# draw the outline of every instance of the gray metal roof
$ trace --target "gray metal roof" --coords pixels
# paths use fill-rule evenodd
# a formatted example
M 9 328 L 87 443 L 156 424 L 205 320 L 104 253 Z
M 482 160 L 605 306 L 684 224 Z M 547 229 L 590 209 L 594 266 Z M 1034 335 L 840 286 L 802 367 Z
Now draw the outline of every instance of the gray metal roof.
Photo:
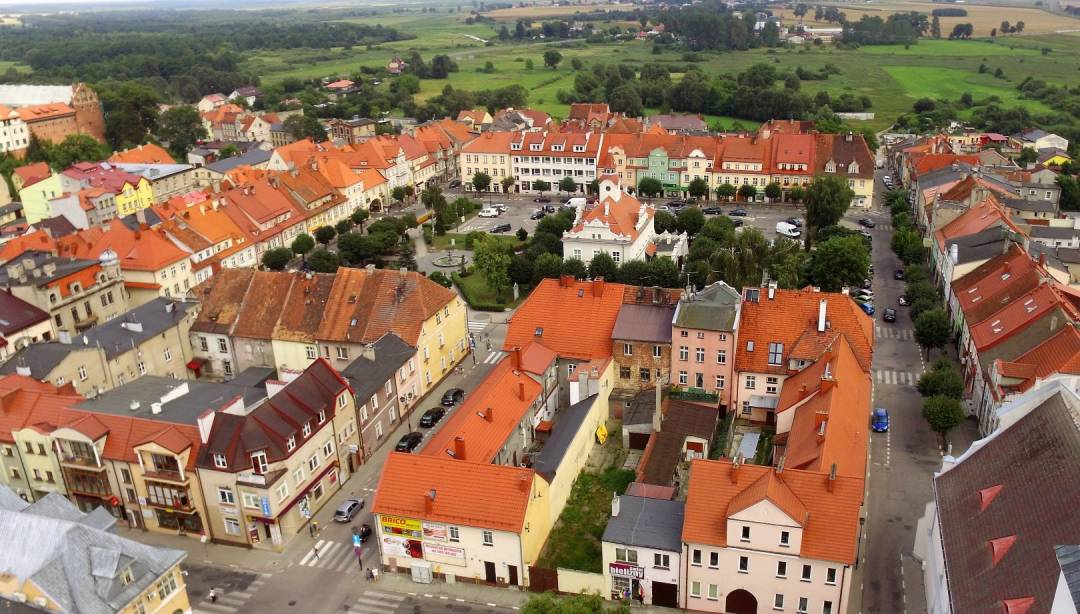
M 1071 240 L 1080 232 L 1077 229 L 1065 227 L 1037 226 L 1031 226 L 1029 233 L 1032 238 L 1039 238 L 1061 240 Z
M 615 340 L 622 340 L 643 341 L 657 343 L 671 343 L 671 326 L 674 310 L 669 306 L 627 304 L 622 306 L 616 320 L 611 337 Z
M 223 174 L 240 166 L 247 165 L 253 166 L 267 162 L 273 153 L 260 149 L 254 149 L 243 154 L 206 164 L 204 168 Z
M 1009 242 L 1010 230 L 1005 227 L 993 227 L 980 232 L 951 239 L 946 242 L 948 246 L 957 245 L 958 264 L 986 260 L 1003 253 L 1005 248 L 1004 244 Z
M 1056 545 L 1055 551 L 1059 565 L 1063 574 L 1074 605 L 1080 610 L 1080 545 Z
M 0 374 L 15 374 L 18 367 L 24 366 L 30 368 L 30 376 L 40 380 L 46 379 L 53 370 L 72 352 L 87 348 L 80 348 L 70 345 L 65 345 L 55 341 L 44 343 L 34 343 L 18 351 L 0 366 Z
M 70 85 L 29 85 L 5 84 L 0 86 L 0 104 L 13 107 L 36 105 L 57 102 L 70 103 L 75 89 Z
M 678 327 L 729 332 L 734 330 L 741 294 L 722 281 L 718 281 L 682 299 L 678 304 L 674 318 L 673 325 Z
M 631 546 L 645 547 L 676 552 L 681 551 L 681 538 L 685 506 L 684 502 L 625 495 L 619 497 L 619 514 L 610 518 L 604 532 L 602 541 Z
M 340 372 L 354 390 L 355 397 L 362 403 L 385 385 L 387 379 L 392 379 L 397 370 L 416 354 L 416 350 L 392 333 L 387 333 L 374 344 L 374 360 L 361 355 Z
M 999 199 L 1007 207 L 1021 211 L 1046 212 L 1054 212 L 1058 209 L 1057 205 L 1054 201 L 1042 199 L 1040 200 L 1030 200 L 1019 198 L 1005 198 L 999 197 Z
M 166 163 L 160 164 L 114 163 L 113 166 L 124 171 L 144 177 L 150 181 L 156 180 L 173 175 L 182 173 L 193 168 L 193 165 L 176 163 L 170 164 Z
M 629 405 L 624 408 L 622 421 L 624 426 L 643 424 L 651 424 L 656 404 L 655 393 L 655 389 L 647 389 L 634 395 L 632 399 L 628 401 Z
M 534 457 L 533 469 L 550 481 L 557 472 L 566 454 L 571 443 L 581 427 L 585 419 L 598 397 L 594 395 L 558 412 L 557 416 L 551 435 L 545 443 L 539 454 Z
M 192 380 L 177 380 L 172 378 L 152 375 L 146 375 L 126 384 L 103 393 L 95 398 L 81 402 L 75 407 L 92 412 L 126 416 L 177 424 L 194 425 L 201 414 L 208 410 L 215 410 L 229 403 L 238 397 L 243 397 L 245 406 L 249 406 L 268 396 L 265 387 L 251 387 L 236 384 L 235 380 L 228 383 L 221 383 Z M 152 403 L 161 402 L 162 398 L 168 399 L 162 404 L 160 413 L 153 414 Z M 130 409 L 137 402 L 137 409 Z
M 98 264 L 99 260 L 56 257 L 46 252 L 29 250 L 8 261 L 4 267 L 0 267 L 0 286 L 44 286 L 50 281 Z M 30 259 L 33 263 L 33 268 L 26 272 L 25 282 L 8 276 L 7 266 L 22 264 L 25 259 Z M 50 275 L 46 275 L 43 268 L 45 264 L 52 264 L 56 267 L 54 272 Z M 40 276 L 34 276 L 31 272 L 34 268 L 42 271 Z

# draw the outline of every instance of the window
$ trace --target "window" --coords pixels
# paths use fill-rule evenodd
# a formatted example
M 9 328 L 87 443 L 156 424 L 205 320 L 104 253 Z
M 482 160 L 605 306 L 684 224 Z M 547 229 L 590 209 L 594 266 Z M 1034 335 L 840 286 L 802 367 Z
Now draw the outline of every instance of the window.
M 717 375 L 715 378 L 715 388 L 718 390 L 723 390 L 725 387 L 725 376 L 721 375 Z
M 745 378 L 745 389 L 752 390 L 756 389 L 756 376 L 752 375 L 747 375 Z
M 680 333 L 680 337 L 688 337 L 688 331 L 684 330 L 681 330 Z
M 714 584 L 709 584 L 708 595 L 708 600 L 718 600 L 718 585 Z
M 328 458 L 332 455 L 333 451 L 333 444 L 332 440 L 328 440 L 322 448 L 324 458 Z
M 87 381 L 88 377 L 86 370 L 84 366 L 79 366 L 77 370 L 80 381 Z
M 320 425 L 326 421 L 326 414 L 325 410 L 320 410 L 318 414 L 317 420 Z M 343 393 L 339 398 L 339 405 L 344 403 L 343 399 L 347 399 Z
M 315 346 L 306 346 L 305 349 L 306 355 L 306 359 L 313 360 L 317 358 L 317 351 Z
M 287 451 L 292 451 L 296 446 L 296 441 L 295 436 L 290 436 L 286 442 Z
M 704 332 L 700 331 L 699 330 L 696 334 L 697 338 L 699 339 L 703 339 L 706 337 L 705 336 Z
M 377 395 L 373 395 L 371 398 L 371 402 L 372 408 L 373 410 L 377 410 L 379 406 L 379 402 L 378 397 Z
M 691 586 L 690 593 L 691 597 L 700 598 L 701 594 L 700 593 L 701 586 L 699 581 L 692 581 Z
M 654 567 L 664 569 L 670 569 L 670 558 L 668 554 L 654 553 Z
M 776 578 L 786 578 L 787 574 L 787 561 L 778 561 L 777 563 Z
M 802 567 L 801 580 L 805 582 L 811 581 L 812 577 L 812 569 L 810 565 L 804 564 Z
M 748 557 L 744 556 L 739 556 L 738 569 L 739 573 L 748 573 L 749 564 Z
M 459 542 L 460 540 L 459 528 L 455 526 L 451 526 L 449 529 L 449 541 L 454 542 Z
M 692 564 L 696 566 L 701 566 L 701 550 L 695 548 L 692 553 Z
M 222 454 L 214 454 L 213 457 L 214 466 L 217 468 L 227 468 L 227 464 L 226 457 Z
M 293 472 L 294 484 L 298 487 L 303 483 L 305 479 L 305 475 L 303 467 L 299 467 Z
M 766 377 L 766 394 L 776 394 L 778 390 L 778 377 Z
M 576 364 L 569 364 L 568 363 L 567 368 L 568 377 L 573 375 L 576 370 Z
M 616 548 L 616 560 L 624 562 L 636 563 L 638 559 L 636 550 L 624 548 Z
M 338 346 L 336 349 L 336 354 L 338 359 L 344 360 L 348 360 L 348 348 L 343 346 Z
M 790 546 L 790 533 L 787 531 L 781 531 L 779 544 L 782 546 Z
M 171 349 L 169 347 L 165 347 L 164 350 L 164 358 L 166 362 L 170 362 L 172 357 L 171 353 Z
M 768 364 L 773 365 L 778 365 L 782 364 L 783 344 L 780 343 L 770 342 L 768 346 Z
M 826 579 L 825 583 L 828 585 L 836 585 L 837 579 L 837 572 L 836 568 L 827 568 Z
M 226 517 L 224 519 L 225 532 L 229 535 L 240 535 L 241 532 L 240 527 L 239 519 Z
M 639 370 L 639 377 L 642 382 L 648 382 L 650 379 L 650 369 L 646 367 L 640 367 Z
M 833 605 L 831 601 L 824 601 L 822 609 L 822 614 L 832 614 L 833 610 Z
M 307 461 L 308 470 L 313 473 L 320 466 L 321 462 L 317 454 L 313 454 Z
M 686 371 L 679 371 L 679 384 L 684 386 L 688 384 L 688 375 Z
M 773 609 L 779 610 L 783 609 L 784 603 L 784 595 L 780 594 L 774 594 L 774 600 Z
M 218 490 L 219 502 L 230 505 L 235 504 L 235 499 L 233 491 L 231 489 L 224 487 L 219 487 Z
M 726 350 L 718 350 L 716 360 L 717 364 L 726 364 Z
M 746 542 L 750 541 L 750 526 L 741 526 L 741 533 L 740 540 Z
M 220 353 L 227 353 L 227 344 L 225 338 L 218 338 L 218 349 Z
M 265 453 L 260 451 L 253 454 L 251 456 L 253 472 L 259 475 L 264 474 L 268 468 L 268 461 Z
M 50 483 L 54 483 L 55 481 L 54 475 L 52 471 L 47 470 L 46 473 L 46 481 Z
M 306 422 L 302 428 L 302 435 L 305 439 L 310 436 L 312 431 L 311 424 L 310 422 Z
M 718 568 L 719 564 L 719 553 L 714 551 L 709 553 L 709 567 L 714 568 Z
M 680 346 L 679 351 L 679 357 L 680 361 L 688 361 L 689 350 L 688 346 Z
M 232 376 L 233 372 L 232 365 L 231 361 L 225 360 L 223 363 L 223 371 L 226 376 Z
M 482 533 L 482 542 L 484 546 L 493 546 L 493 532 L 485 529 Z
M 797 611 L 796 609 L 797 614 L 807 614 L 808 610 L 808 597 L 800 597 L 798 603 Z
M 629 356 L 633 355 L 633 347 L 631 343 L 624 343 L 623 346 L 623 351 L 624 355 Z
M 278 502 L 283 502 L 287 497 L 289 493 L 288 486 L 288 482 L 282 482 L 279 486 L 276 491 Z
M 243 492 L 242 495 L 243 506 L 246 508 L 259 509 L 260 507 L 259 497 L 252 493 Z
M 746 351 L 749 352 L 753 352 L 755 344 L 753 340 L 748 340 L 746 343 Z
M 130 584 L 134 581 L 134 577 L 133 573 L 129 567 L 125 567 L 119 574 L 119 579 L 122 585 L 126 586 Z
M 695 348 L 695 363 L 704 363 L 705 359 L 705 349 L 701 347 Z

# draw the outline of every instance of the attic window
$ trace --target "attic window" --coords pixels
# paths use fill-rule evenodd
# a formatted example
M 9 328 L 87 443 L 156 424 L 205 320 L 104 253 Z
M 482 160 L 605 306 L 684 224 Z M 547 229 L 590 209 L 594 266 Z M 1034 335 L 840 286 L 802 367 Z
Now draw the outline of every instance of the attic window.
M 296 448 L 296 443 L 295 436 L 291 436 L 286 440 L 286 445 L 287 451 L 291 451 Z
M 574 152 L 584 152 L 586 148 L 582 145 L 576 145 L 572 148 Z
M 543 333 L 543 327 L 536 327 L 534 333 L 536 337 L 541 337 Z
M 127 586 L 131 584 L 134 580 L 134 576 L 130 567 L 126 567 L 119 573 L 119 580 L 122 585 Z
M 311 424 L 310 422 L 306 422 L 302 428 L 302 434 L 305 438 L 310 436 L 312 431 Z
M 227 463 L 225 455 L 221 454 L 213 454 L 213 461 L 215 468 L 227 468 Z
M 1008 279 L 1012 276 L 1011 275 L 1010 273 L 1003 273 L 1001 276 L 1001 280 L 1003 281 Z
M 577 295 L 580 299 L 581 298 L 584 296 L 584 289 L 578 289 Z

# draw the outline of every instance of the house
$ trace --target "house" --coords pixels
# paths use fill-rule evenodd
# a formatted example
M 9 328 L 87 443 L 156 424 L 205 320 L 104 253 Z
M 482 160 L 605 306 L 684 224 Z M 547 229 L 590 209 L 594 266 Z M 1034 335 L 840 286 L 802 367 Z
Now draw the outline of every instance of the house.
M 327 122 L 327 127 L 331 140 L 348 144 L 356 144 L 367 138 L 375 136 L 376 132 L 376 123 L 373 119 L 354 117 L 350 119 L 339 119 L 335 118 L 331 119 Z
M 670 134 L 683 134 L 708 132 L 708 126 L 700 115 L 678 114 L 661 114 L 652 116 L 647 119 L 647 127 L 658 126 Z
M 474 132 L 481 132 L 493 123 L 494 119 L 487 111 L 482 109 L 478 110 L 463 110 L 459 111 L 456 121 L 466 125 Z
M 52 319 L 49 314 L 32 304 L 17 297 L 9 289 L 0 291 L 0 313 L 5 314 L 0 321 L 0 362 L 6 361 L 17 351 L 27 345 L 41 341 L 48 341 L 56 335 Z
M 922 560 L 928 613 L 941 614 L 956 612 L 1071 612 L 1076 608 L 1063 584 L 1057 547 L 1074 544 L 1080 532 L 1080 516 L 1074 513 L 1075 498 L 1061 490 L 1080 469 L 1078 421 L 1080 417 L 1080 400 L 1072 387 L 1053 382 L 1031 390 L 1000 410 L 1001 426 L 957 457 L 947 456 L 933 481 L 933 498 L 916 528 L 915 555 Z
M 837 614 L 848 601 L 861 524 L 860 515 L 863 493 L 863 477 L 745 464 L 737 460 L 693 460 L 691 465 L 682 536 L 682 559 L 685 572 L 681 580 L 680 607 L 705 612 L 751 612 L 766 608 Z
M 194 166 L 188 164 L 162 163 L 140 163 L 118 162 L 113 165 L 121 171 L 145 178 L 150 184 L 154 204 L 160 204 L 171 198 L 191 191 L 195 186 Z
M 726 410 L 730 404 L 735 358 L 735 343 L 741 308 L 741 294 L 722 281 L 718 281 L 700 290 L 691 292 L 680 300 L 673 315 L 671 336 L 672 340 L 670 373 L 673 377 L 669 381 L 683 389 L 696 388 L 703 391 L 710 391 L 718 397 L 720 407 Z
M 350 89 L 354 86 L 354 82 L 347 79 L 341 79 L 325 84 L 324 87 L 332 92 L 337 93 L 343 92 Z
M 612 333 L 612 354 L 618 374 L 617 387 L 638 390 L 652 388 L 656 382 L 669 382 L 672 348 L 672 319 L 676 308 L 666 301 L 659 304 L 627 304 L 621 308 Z M 664 296 L 658 287 L 651 292 Z
M 597 131 L 576 132 L 538 131 L 515 132 L 510 144 L 510 153 L 512 157 L 512 175 L 518 180 L 517 186 L 522 192 L 564 191 L 558 184 L 567 177 L 574 181 L 575 188 L 567 192 L 584 194 L 589 184 L 599 178 L 596 171 L 597 161 L 601 156 L 604 133 Z M 549 185 L 544 191 L 537 187 L 537 182 L 545 182 Z
M 228 98 L 223 93 L 212 93 L 202 97 L 196 105 L 199 114 L 208 113 L 222 106 L 228 102 Z
M 110 164 L 141 164 L 146 165 L 169 164 L 175 164 L 176 162 L 168 151 L 159 145 L 152 143 L 147 143 L 124 150 L 113 153 L 107 160 Z
M 1029 148 L 1033 149 L 1037 152 L 1048 149 L 1056 149 L 1064 151 L 1068 151 L 1068 140 L 1058 135 L 1036 128 L 1029 128 L 1009 137 L 1009 142 L 1011 146 L 1018 150 L 1025 148 Z
M 154 202 L 154 193 L 149 179 L 123 170 L 108 163 L 79 162 L 60 173 L 60 185 L 64 192 L 76 192 L 82 189 L 99 188 L 112 194 L 116 204 L 117 215 L 122 217 L 151 206 Z
M 348 384 L 326 361 L 320 359 L 311 364 L 304 372 L 272 391 L 269 398 L 248 407 L 242 400 L 199 416 L 199 428 L 202 439 L 198 462 L 201 484 L 208 509 L 208 524 L 225 529 L 214 534 L 216 542 L 279 552 L 308 524 L 313 514 L 329 502 L 351 475 L 351 468 L 360 464 L 353 450 L 359 447 L 355 405 Z
M 61 499 L 52 501 L 49 508 L 41 509 L 38 504 L 18 506 L 19 499 L 6 490 L 4 499 L 14 499 L 0 505 L 0 568 L 4 571 L 5 581 L 0 587 L 0 595 L 7 609 L 18 611 L 25 606 L 25 610 L 75 614 L 90 612 L 125 614 L 147 611 L 150 607 L 167 612 L 186 612 L 191 610 L 184 575 L 179 566 L 188 554 L 181 550 L 147 545 L 102 529 L 95 523 L 96 515 L 85 516 Z
M 828 174 L 837 174 L 847 179 L 849 188 L 855 193 L 851 205 L 859 207 L 869 207 L 872 203 L 875 183 L 874 176 L 874 157 L 862 136 L 855 136 L 850 132 L 844 135 L 832 134 L 816 134 L 817 145 L 816 156 L 818 163 L 816 171 Z
M 640 595 L 644 604 L 676 608 L 679 602 L 679 580 L 682 568 L 681 552 L 682 548 L 681 536 L 684 518 L 685 502 L 646 498 L 641 496 L 617 495 L 612 500 L 611 518 L 606 525 L 602 538 L 605 586 L 609 587 L 611 600 L 630 599 Z
M 68 134 L 86 134 L 101 142 L 105 141 L 105 125 L 101 103 L 96 93 L 83 82 L 67 85 L 34 85 L 12 84 L 0 85 L 0 105 L 16 109 L 27 124 L 30 131 L 39 137 L 59 144 Z
M 479 173 L 483 173 L 491 177 L 491 183 L 487 190 L 496 193 L 503 191 L 501 179 L 508 177 L 514 177 L 511 161 L 511 144 L 516 138 L 516 134 L 508 132 L 489 132 L 484 133 L 477 138 L 462 146 L 458 164 L 463 182 L 466 186 L 470 186 L 473 177 Z
M 242 86 L 233 91 L 228 97 L 228 100 L 243 100 L 249 108 L 253 107 L 258 99 L 263 98 L 263 92 L 258 88 L 254 86 Z
M 735 388 L 732 392 L 731 407 L 739 409 L 741 417 L 757 422 L 771 424 L 777 419 L 776 412 L 785 380 L 821 359 L 838 337 L 846 337 L 863 371 L 869 373 L 874 341 L 874 321 L 846 294 L 821 292 L 811 288 L 796 290 L 780 289 L 771 284 L 766 288 L 744 288 L 740 315 L 735 361 Z
M 587 130 L 596 131 L 601 130 L 607 126 L 608 121 L 612 118 L 612 114 L 607 103 L 571 103 L 567 119 L 567 123 L 575 123 Z
M 652 407 L 651 418 L 652 431 L 645 446 L 634 481 L 643 484 L 678 487 L 686 482 L 686 462 L 695 458 L 708 458 L 719 415 L 716 406 L 682 401 L 668 397 L 662 398 L 657 389 L 656 404 Z
M 0 153 L 8 153 L 20 159 L 24 154 L 30 140 L 30 130 L 18 111 L 9 107 L 0 104 L 0 142 Z
M 664 195 L 687 197 L 690 184 L 695 178 L 710 182 L 710 172 L 724 142 L 718 137 L 678 135 L 670 134 L 657 124 L 644 131 L 640 130 L 616 131 L 614 126 L 604 133 L 604 144 L 598 163 L 601 175 L 615 174 L 627 191 L 636 192 L 642 179 L 649 178 L 660 182 Z
M 64 191 L 61 185 L 60 176 L 53 173 L 46 163 L 35 163 L 16 168 L 12 174 L 12 181 L 18 193 L 17 199 L 23 204 L 23 214 L 27 222 L 31 224 L 54 216 L 48 201 L 61 195 Z
M 79 394 L 90 395 L 114 388 L 148 374 L 184 379 L 189 377 L 187 363 L 192 357 L 189 330 L 194 319 L 195 304 L 159 298 L 127 312 L 122 316 L 86 329 L 75 335 L 61 329 L 57 340 L 28 345 L 18 351 L 0 367 L 0 374 L 20 374 L 43 382 L 48 381 L 60 386 L 70 383 Z
M 600 196 L 596 203 L 584 205 L 580 209 L 574 227 L 564 233 L 562 239 L 564 256 L 589 262 L 599 253 L 607 253 L 616 264 L 633 260 L 646 260 L 656 255 L 657 247 L 655 243 L 657 236 L 653 222 L 655 209 L 620 189 L 618 177 L 611 175 L 602 177 L 599 188 Z M 675 235 L 675 241 L 683 245 L 687 243 L 686 234 Z M 687 252 L 684 246 L 674 249 L 680 254 Z
M 190 192 L 184 195 L 171 198 L 166 204 L 155 206 L 154 210 L 163 220 L 158 228 L 182 250 L 190 254 L 191 268 L 194 275 L 194 284 L 198 285 L 214 274 L 215 268 L 249 268 L 257 265 L 255 237 L 249 238 L 239 226 L 218 206 L 218 202 L 202 192 Z
M 407 66 L 407 63 L 398 57 L 394 57 L 387 63 L 387 72 L 392 75 L 401 74 Z
M 373 344 L 364 348 L 363 353 L 340 372 L 351 387 L 359 417 L 358 425 L 362 461 L 366 461 L 397 427 L 401 422 L 407 420 L 413 407 L 419 402 L 419 374 L 416 358 L 416 350 L 390 331 Z

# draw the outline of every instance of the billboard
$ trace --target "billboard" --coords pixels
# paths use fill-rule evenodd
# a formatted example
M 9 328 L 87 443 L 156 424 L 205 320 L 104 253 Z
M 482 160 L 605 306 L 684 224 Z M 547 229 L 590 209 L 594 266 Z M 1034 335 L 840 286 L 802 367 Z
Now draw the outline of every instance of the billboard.
M 454 565 L 465 565 L 465 549 L 436 543 L 424 542 L 423 545 L 424 552 L 428 560 L 436 562 L 441 562 Z
M 617 562 L 609 563 L 609 573 L 611 576 L 639 579 L 644 579 L 644 568 L 633 564 Z
M 430 540 L 447 541 L 447 536 L 448 530 L 447 525 L 441 524 L 424 522 L 422 530 L 424 540 Z
M 395 557 L 404 558 L 424 559 L 423 550 L 421 541 L 393 535 L 384 535 L 382 539 L 383 549 L 384 554 Z
M 382 515 L 380 518 L 383 533 L 391 535 L 403 535 L 419 539 L 423 536 L 421 521 L 407 518 L 387 515 Z

